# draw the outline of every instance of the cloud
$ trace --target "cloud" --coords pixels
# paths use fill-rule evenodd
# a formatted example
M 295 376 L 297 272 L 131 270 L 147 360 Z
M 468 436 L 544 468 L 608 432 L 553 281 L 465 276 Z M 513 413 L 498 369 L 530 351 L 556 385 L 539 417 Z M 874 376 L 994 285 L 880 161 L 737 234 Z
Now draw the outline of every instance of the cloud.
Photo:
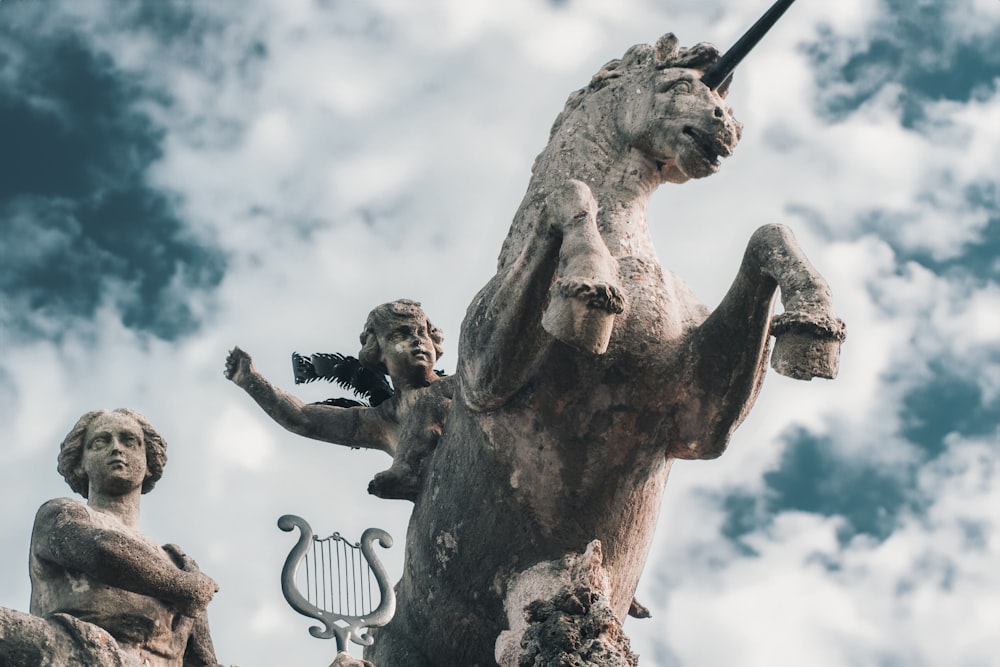
M 992 482 L 998 474 L 993 440 L 949 438 L 947 455 L 921 473 L 917 486 L 928 504 L 918 512 L 909 512 L 887 540 L 858 536 L 846 543 L 841 540 L 843 524 L 836 518 L 801 512 L 784 512 L 772 523 L 746 538 L 751 550 L 720 561 L 705 560 L 703 551 L 678 560 L 665 615 L 659 621 L 667 643 L 680 664 L 793 664 L 842 665 L 858 663 L 925 665 L 988 665 L 997 642 L 989 617 L 996 610 L 994 561 L 998 555 L 989 516 L 998 503 Z M 960 626 L 941 634 L 961 617 Z
M 974 2 L 955 3 L 945 6 L 929 2 L 904 2 L 889 0 L 883 4 L 881 15 L 867 23 L 864 33 L 845 36 L 841 31 L 825 28 L 820 39 L 810 50 L 814 62 L 833 83 L 823 94 L 825 111 L 834 114 L 848 113 L 890 83 L 900 83 L 904 126 L 909 127 L 921 119 L 923 102 L 930 100 L 970 101 L 1000 74 L 1000 59 L 988 45 L 995 42 L 998 32 L 995 21 L 989 21 L 989 14 L 996 14 L 996 6 L 973 9 Z M 974 28 L 969 17 L 976 17 Z
M 12 336 L 56 335 L 69 318 L 90 318 L 107 299 L 115 301 L 128 325 L 152 331 L 161 336 L 175 337 L 198 326 L 184 293 L 212 287 L 219 280 L 223 259 L 216 250 L 187 230 L 176 209 L 176 193 L 152 187 L 145 179 L 146 168 L 160 157 L 161 131 L 140 108 L 154 92 L 117 68 L 111 57 L 91 49 L 84 35 L 65 30 L 27 37 L 23 32 L 10 33 L 15 64 L 0 95 L 0 126 L 7 155 L 0 180 L 0 211 L 6 229 L 0 252 L 5 259 L 3 316 Z
M 131 406 L 146 414 L 171 445 L 166 476 L 143 504 L 143 529 L 161 542 L 179 542 L 223 587 L 210 610 L 219 658 L 228 665 L 326 664 L 332 647 L 305 635 L 308 624 L 281 600 L 277 575 L 294 538 L 275 529 L 276 517 L 291 511 L 307 517 L 317 530 L 356 536 L 370 524 L 388 529 L 398 540 L 386 557 L 391 573 L 401 573 L 408 504 L 373 500 L 363 489 L 389 458 L 306 440 L 281 430 L 221 374 L 227 349 L 239 343 L 273 382 L 310 402 L 341 393 L 330 385 L 292 385 L 290 352 L 357 352 L 359 328 L 371 306 L 398 297 L 418 298 L 446 335 L 445 369 L 454 369 L 460 321 L 473 294 L 493 273 L 498 250 L 552 122 L 569 95 L 610 59 L 671 29 L 687 45 L 704 39 L 728 46 L 759 12 L 751 3 L 600 1 L 285 3 L 54 3 L 0 2 L 1 225 L 0 460 L 0 481 L 10 499 L 2 513 L 0 605 L 27 609 L 24 563 L 33 507 L 68 492 L 54 469 L 56 446 L 80 414 L 96 407 Z M 996 342 L 999 206 L 993 175 L 1000 145 L 996 2 L 798 3 L 740 68 L 729 100 L 746 126 L 743 141 L 716 177 L 660 191 L 649 205 L 650 225 L 663 265 L 686 279 L 710 306 L 722 299 L 755 226 L 784 221 L 829 282 L 848 331 L 838 380 L 803 384 L 769 374 L 754 411 L 719 461 L 674 465 L 657 536 L 638 595 L 655 619 L 626 623 L 635 647 L 649 664 L 980 665 L 1000 650 L 988 619 L 996 617 L 996 449 L 1000 364 Z

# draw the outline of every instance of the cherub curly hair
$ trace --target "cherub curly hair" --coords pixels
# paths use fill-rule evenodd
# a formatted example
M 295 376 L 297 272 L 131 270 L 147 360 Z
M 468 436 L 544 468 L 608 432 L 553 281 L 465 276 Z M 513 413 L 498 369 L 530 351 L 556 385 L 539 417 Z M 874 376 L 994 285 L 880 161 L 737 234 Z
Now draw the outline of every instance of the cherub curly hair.
M 148 493 L 162 476 L 166 460 L 166 442 L 141 414 L 126 408 L 119 408 L 112 411 L 104 410 L 91 411 L 82 416 L 60 445 L 57 470 L 65 479 L 72 490 L 87 498 L 89 490 L 89 481 L 86 475 L 78 473 L 78 469 L 82 459 L 87 430 L 96 419 L 104 415 L 112 413 L 122 414 L 135 420 L 142 430 L 146 454 L 147 474 L 142 486 L 142 493 Z
M 376 307 L 369 314 L 360 337 L 362 348 L 359 354 L 359 361 L 370 370 L 387 374 L 387 369 L 381 361 L 381 353 L 376 332 L 387 329 L 393 322 L 407 318 L 416 318 L 424 321 L 435 350 L 436 357 L 440 358 L 443 354 L 443 332 L 431 323 L 423 311 L 419 302 L 406 299 L 399 299 Z

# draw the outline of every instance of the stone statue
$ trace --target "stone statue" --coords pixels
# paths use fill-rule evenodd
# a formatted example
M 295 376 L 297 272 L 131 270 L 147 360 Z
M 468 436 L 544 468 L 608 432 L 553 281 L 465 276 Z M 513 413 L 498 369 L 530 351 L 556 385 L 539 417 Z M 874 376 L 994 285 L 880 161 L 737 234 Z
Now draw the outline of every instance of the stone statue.
M 86 504 L 65 497 L 44 503 L 36 515 L 30 546 L 31 615 L 0 607 L 0 667 L 201 667 L 217 665 L 207 620 L 206 607 L 218 588 L 211 578 L 200 572 L 195 562 L 175 545 L 159 546 L 138 530 L 140 495 L 151 490 L 161 476 L 166 460 L 166 443 L 141 414 L 127 409 L 93 411 L 83 415 L 61 445 L 58 468 L 72 489 L 88 500 Z
M 699 302 L 680 277 L 664 270 L 656 258 L 644 217 L 650 195 L 662 184 L 712 176 L 742 134 L 725 100 L 734 67 L 793 0 L 781 0 L 723 56 L 710 44 L 684 48 L 668 33 L 652 45 L 632 46 L 621 59 L 608 62 L 584 88 L 572 94 L 535 163 L 528 189 L 504 242 L 494 278 L 475 296 L 463 320 L 456 373 L 435 406 L 441 410 L 417 410 L 421 396 L 436 395 L 436 382 L 422 357 L 431 357 L 426 332 L 411 331 L 400 339 L 427 355 L 401 355 L 398 368 L 388 354 L 392 327 L 373 329 L 398 394 L 384 410 L 308 406 L 269 386 L 237 347 L 227 361 L 227 377 L 246 389 L 277 422 L 296 433 L 342 445 L 376 448 L 402 459 L 399 452 L 421 439 L 419 465 L 407 465 L 407 497 L 415 501 L 406 543 L 404 572 L 396 588 L 398 611 L 364 656 L 379 667 L 515 666 L 535 664 L 632 665 L 637 661 L 620 626 L 634 599 L 658 517 L 664 485 L 674 459 L 715 459 L 752 407 L 769 360 L 778 372 L 797 379 L 835 378 L 845 326 L 834 313 L 830 289 L 802 252 L 787 227 L 768 224 L 752 234 L 734 283 L 714 312 Z M 775 298 L 780 294 L 784 312 L 773 318 Z
M 527 625 L 515 633 L 516 620 L 526 615 L 543 624 L 544 607 L 526 605 L 525 589 L 554 609 L 580 592 L 559 563 L 599 543 L 601 589 L 592 592 L 620 623 L 631 605 L 653 535 L 667 474 L 674 459 L 711 459 L 723 454 L 731 434 L 752 407 L 765 371 L 772 334 L 777 340 L 771 363 L 778 372 L 800 379 L 835 376 L 844 326 L 834 313 L 830 291 L 784 226 L 768 225 L 753 233 L 732 287 L 714 312 L 700 303 L 681 279 L 660 267 L 647 230 L 646 201 L 659 185 L 710 176 L 733 150 L 742 131 L 725 100 L 732 70 L 719 72 L 720 52 L 706 43 L 683 49 L 671 33 L 652 46 L 639 45 L 603 67 L 586 87 L 572 94 L 552 129 L 549 144 L 535 161 L 528 190 L 500 253 L 496 275 L 471 302 L 462 326 L 456 384 L 444 434 L 426 463 L 409 524 L 404 571 L 397 588 L 397 613 L 364 656 L 380 666 L 535 664 L 522 650 L 533 643 Z M 772 319 L 773 303 L 780 290 L 785 313 Z M 629 654 L 621 644 L 616 650 L 625 665 Z
M 235 346 L 226 360 L 225 376 L 245 390 L 273 420 L 291 432 L 314 439 L 355 448 L 378 449 L 394 457 L 393 465 L 373 479 L 368 490 L 381 498 L 415 499 L 423 473 L 423 463 L 441 436 L 453 392 L 453 379 L 437 375 L 433 366 L 442 353 L 443 334 L 424 314 L 418 302 L 403 299 L 381 305 L 370 312 L 360 337 L 362 347 L 359 358 L 363 366 L 375 372 L 389 375 L 395 391 L 392 397 L 374 407 L 344 407 L 323 403 L 307 404 L 269 383 L 255 368 L 249 354 Z

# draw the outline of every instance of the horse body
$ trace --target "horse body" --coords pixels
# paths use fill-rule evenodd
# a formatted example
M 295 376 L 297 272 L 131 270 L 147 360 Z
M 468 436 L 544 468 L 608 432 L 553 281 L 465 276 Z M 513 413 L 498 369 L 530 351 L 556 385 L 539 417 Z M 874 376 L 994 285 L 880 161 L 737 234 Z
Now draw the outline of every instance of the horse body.
M 766 366 L 773 301 L 780 285 L 785 291 L 787 330 L 796 339 L 782 352 L 783 370 L 802 377 L 835 373 L 823 351 L 842 337 L 825 285 L 781 226 L 768 226 L 754 234 L 732 289 L 714 313 L 699 302 L 682 280 L 659 267 L 645 221 L 646 201 L 659 184 L 710 175 L 738 141 L 740 128 L 719 95 L 697 82 L 701 73 L 719 54 L 705 45 L 680 50 L 671 34 L 653 46 L 633 47 L 622 60 L 608 63 L 587 89 L 573 95 L 533 169 L 533 176 L 500 255 L 497 273 L 473 300 L 462 326 L 456 398 L 411 519 L 396 619 L 381 631 L 371 656 L 380 666 L 426 664 L 491 665 L 496 638 L 508 625 L 507 595 L 511 580 L 535 564 L 582 552 L 593 539 L 601 541 L 612 609 L 623 620 L 641 574 L 656 525 L 663 490 L 672 459 L 717 457 L 753 402 Z M 809 363 L 794 362 L 806 350 Z

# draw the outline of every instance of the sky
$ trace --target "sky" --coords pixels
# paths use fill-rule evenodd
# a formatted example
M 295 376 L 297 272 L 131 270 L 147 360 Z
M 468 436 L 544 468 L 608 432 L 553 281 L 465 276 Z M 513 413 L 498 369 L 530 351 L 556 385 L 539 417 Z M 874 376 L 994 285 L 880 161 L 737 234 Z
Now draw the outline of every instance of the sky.
M 50 498 L 72 495 L 55 469 L 59 444 L 81 413 L 126 406 L 144 413 L 169 443 L 166 475 L 143 501 L 141 528 L 160 543 L 178 543 L 221 587 L 208 610 L 219 660 L 243 667 L 328 665 L 336 650 L 280 597 L 279 570 L 295 538 L 275 527 L 282 513 L 300 514 L 319 532 L 356 536 L 372 525 L 397 537 L 383 561 L 399 576 L 409 503 L 369 497 L 366 482 L 390 462 L 383 453 L 351 450 L 294 436 L 274 424 L 222 372 L 228 349 L 243 346 L 265 376 L 308 402 L 343 394 L 329 384 L 293 385 L 290 353 L 357 352 L 359 331 L 370 308 L 397 297 L 417 299 L 446 336 L 442 370 L 454 371 L 459 326 L 469 301 L 495 270 L 496 255 L 552 123 L 570 93 L 631 46 L 673 31 L 685 46 L 705 40 L 727 49 L 770 3 L 756 0 L 445 0 L 148 2 L 0 0 L 0 606 L 28 610 L 27 550 L 35 508 Z M 647 213 L 661 263 L 684 278 L 710 308 L 722 299 L 753 229 L 774 221 L 789 225 L 830 286 L 848 332 L 836 381 L 797 382 L 769 372 L 753 411 L 718 461 L 677 463 L 671 472 L 651 553 L 636 595 L 653 617 L 624 623 L 642 666 L 986 667 L 1000 654 L 1000 202 L 1000 0 L 800 0 L 738 69 L 728 101 L 744 127 L 742 142 L 715 177 L 658 190 Z

